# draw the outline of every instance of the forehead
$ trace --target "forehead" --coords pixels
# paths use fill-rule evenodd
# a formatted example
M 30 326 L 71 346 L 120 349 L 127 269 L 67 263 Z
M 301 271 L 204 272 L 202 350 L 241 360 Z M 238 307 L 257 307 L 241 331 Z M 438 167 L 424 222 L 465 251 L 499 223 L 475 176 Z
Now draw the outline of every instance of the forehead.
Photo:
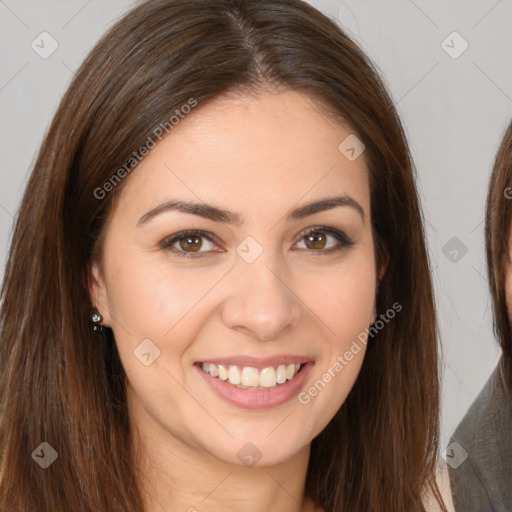
M 325 114 L 321 105 L 308 96 L 294 91 L 278 93 L 270 92 L 240 96 L 230 95 L 196 107 L 176 125 L 164 139 L 146 156 L 129 177 L 117 201 L 129 198 L 132 206 L 147 205 L 150 200 L 164 199 L 166 194 L 185 196 L 190 199 L 229 204 L 240 211 L 250 203 L 252 208 L 295 204 L 333 193 L 356 195 L 365 209 L 369 206 L 368 173 L 363 153 L 357 158 L 350 161 L 339 148 L 348 137 L 354 137 L 350 126 L 335 122 Z

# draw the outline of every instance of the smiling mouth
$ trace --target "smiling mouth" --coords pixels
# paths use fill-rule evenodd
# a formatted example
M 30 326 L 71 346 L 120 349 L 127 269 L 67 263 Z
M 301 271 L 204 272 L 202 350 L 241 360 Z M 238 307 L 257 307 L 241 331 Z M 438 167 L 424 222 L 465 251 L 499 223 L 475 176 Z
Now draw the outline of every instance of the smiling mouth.
M 227 365 L 204 362 L 198 364 L 204 373 L 241 389 L 248 390 L 266 390 L 273 388 L 292 380 L 301 370 L 304 364 L 297 363 L 283 364 L 276 366 L 268 366 L 260 369 L 249 366 Z

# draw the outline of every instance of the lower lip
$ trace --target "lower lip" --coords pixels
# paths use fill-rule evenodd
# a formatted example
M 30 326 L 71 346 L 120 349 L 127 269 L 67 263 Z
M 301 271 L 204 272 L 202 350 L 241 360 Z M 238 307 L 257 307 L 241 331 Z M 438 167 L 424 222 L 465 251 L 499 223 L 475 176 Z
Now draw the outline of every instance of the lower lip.
M 238 407 L 246 409 L 264 409 L 276 407 L 289 401 L 298 394 L 309 372 L 314 365 L 313 361 L 304 364 L 294 378 L 267 390 L 244 390 L 210 375 L 203 371 L 199 364 L 194 365 L 208 384 L 223 398 L 228 402 Z

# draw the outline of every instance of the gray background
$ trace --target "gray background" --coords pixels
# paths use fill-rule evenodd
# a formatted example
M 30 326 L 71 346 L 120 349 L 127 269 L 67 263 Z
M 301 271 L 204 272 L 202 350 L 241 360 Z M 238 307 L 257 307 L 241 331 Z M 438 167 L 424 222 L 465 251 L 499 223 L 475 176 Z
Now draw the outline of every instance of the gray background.
M 499 349 L 493 338 L 489 295 L 486 281 L 483 232 L 484 205 L 488 179 L 498 144 L 512 112 L 512 0 L 489 1 L 403 0 L 353 0 L 344 2 L 331 0 L 309 2 L 338 21 L 362 47 L 378 67 L 387 84 L 405 125 L 418 172 L 419 186 L 425 212 L 443 345 L 443 364 L 444 368 L 442 434 L 443 446 L 499 359 Z M 85 55 L 104 32 L 133 3 L 126 0 L 44 0 L 0 0 L 0 113 L 2 121 L 0 129 L 0 276 L 3 274 L 13 217 L 40 144 L 60 98 Z M 45 60 L 30 47 L 45 30 L 58 42 L 58 49 Z M 451 35 L 456 30 L 470 46 L 458 58 L 452 58 L 445 50 L 458 54 L 464 42 Z

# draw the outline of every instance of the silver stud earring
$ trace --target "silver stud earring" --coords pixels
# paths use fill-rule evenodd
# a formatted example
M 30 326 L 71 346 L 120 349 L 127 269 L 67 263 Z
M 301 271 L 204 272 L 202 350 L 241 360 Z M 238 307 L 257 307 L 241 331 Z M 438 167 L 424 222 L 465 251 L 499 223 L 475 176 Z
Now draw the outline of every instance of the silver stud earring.
M 96 332 L 101 332 L 103 331 L 103 327 L 100 323 L 103 319 L 102 315 L 101 315 L 97 309 L 98 308 L 92 307 L 91 312 L 90 318 L 93 324 L 93 330 Z

